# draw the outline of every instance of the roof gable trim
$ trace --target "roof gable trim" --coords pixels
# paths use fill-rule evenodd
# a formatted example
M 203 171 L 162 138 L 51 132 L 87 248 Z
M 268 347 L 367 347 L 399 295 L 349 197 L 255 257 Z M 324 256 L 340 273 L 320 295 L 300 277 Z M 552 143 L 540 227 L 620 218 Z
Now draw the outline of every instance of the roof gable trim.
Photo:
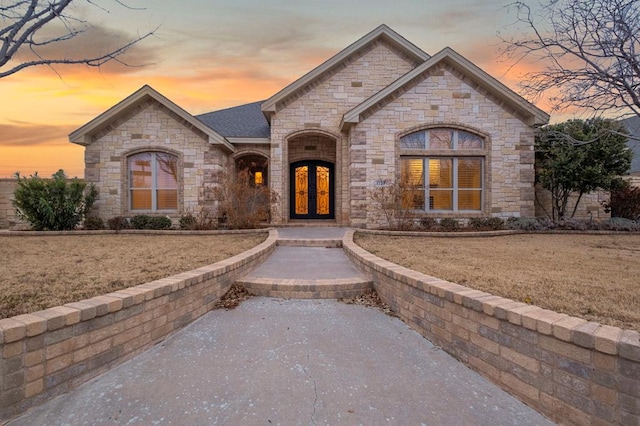
M 520 96 L 452 49 L 447 47 L 379 92 L 343 115 L 340 127 L 344 132 L 348 127 L 360 122 L 362 114 L 379 104 L 427 71 L 442 62 L 447 63 L 458 69 L 499 99 L 518 112 L 529 118 L 529 124 L 534 126 L 545 125 L 549 119 L 549 115 Z
M 400 50 L 404 53 L 418 62 L 422 62 L 428 59 L 430 56 L 419 48 L 404 38 L 387 26 L 383 24 L 378 27 L 332 57 L 320 65 L 268 99 L 262 105 L 262 110 L 266 115 L 276 112 L 276 107 L 277 103 L 290 96 L 299 90 L 306 86 L 326 72 L 338 65 L 349 57 L 363 48 L 376 39 L 381 38 Z
M 89 122 L 73 132 L 69 136 L 70 142 L 86 146 L 91 143 L 88 138 L 93 133 L 99 129 L 106 126 L 123 112 L 147 99 L 153 99 L 174 113 L 190 125 L 204 133 L 209 138 L 209 143 L 222 145 L 232 152 L 236 151 L 234 146 L 222 136 L 167 98 L 148 85 L 145 85 L 137 91 Z

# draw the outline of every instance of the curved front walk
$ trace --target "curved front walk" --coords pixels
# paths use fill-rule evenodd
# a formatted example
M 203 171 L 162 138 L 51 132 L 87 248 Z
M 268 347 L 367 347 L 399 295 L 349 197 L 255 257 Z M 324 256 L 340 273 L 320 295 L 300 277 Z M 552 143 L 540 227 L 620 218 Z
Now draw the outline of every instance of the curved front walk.
M 346 304 L 333 300 L 290 300 L 256 297 L 243 302 L 236 309 L 211 311 L 154 347 L 100 376 L 14 420 L 10 425 L 110 425 L 114 424 L 245 425 L 322 425 L 326 424 L 405 425 L 543 425 L 552 423 L 433 345 L 398 319 L 371 308 Z M 319 256 L 305 256 L 294 266 L 330 270 Z M 321 239 L 340 230 L 331 229 L 326 232 L 311 228 L 310 238 Z M 285 230 L 283 234 L 301 233 L 305 230 Z M 290 273 L 295 269 L 291 266 L 281 273 Z

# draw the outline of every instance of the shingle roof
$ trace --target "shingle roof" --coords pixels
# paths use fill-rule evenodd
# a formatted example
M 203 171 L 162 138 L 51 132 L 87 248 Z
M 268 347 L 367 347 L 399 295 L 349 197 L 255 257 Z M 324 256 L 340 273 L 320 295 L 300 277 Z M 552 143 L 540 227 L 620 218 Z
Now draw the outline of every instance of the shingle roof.
M 261 105 L 263 101 L 256 102 L 198 115 L 195 117 L 224 137 L 253 138 L 270 138 L 270 126 L 261 110 Z
M 621 121 L 626 126 L 630 133 L 635 139 L 630 139 L 627 143 L 627 147 L 632 151 L 633 155 L 630 173 L 635 173 L 640 172 L 640 117 L 632 117 Z

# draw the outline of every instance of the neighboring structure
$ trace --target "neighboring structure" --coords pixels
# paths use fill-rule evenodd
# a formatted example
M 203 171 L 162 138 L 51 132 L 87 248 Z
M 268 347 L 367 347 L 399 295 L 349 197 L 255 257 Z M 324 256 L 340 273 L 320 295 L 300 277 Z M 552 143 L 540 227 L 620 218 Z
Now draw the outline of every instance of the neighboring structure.
M 635 117 L 631 117 L 624 120 L 622 122 L 628 130 L 631 137 L 627 143 L 628 148 L 632 151 L 633 155 L 631 166 L 629 174 L 633 176 L 640 176 L 640 117 L 636 116 Z
M 184 211 L 213 205 L 211 189 L 220 183 L 220 171 L 230 168 L 249 168 L 257 185 L 268 185 L 280 198 L 271 207 L 271 223 L 281 224 L 299 220 L 328 220 L 355 227 L 377 227 L 383 222 L 380 210 L 371 199 L 371 190 L 401 181 L 413 188 L 405 203 L 420 215 L 436 217 L 534 216 L 534 128 L 546 124 L 550 117 L 448 47 L 430 56 L 386 26 L 382 25 L 265 101 L 194 116 L 147 85 L 70 135 L 70 141 L 85 146 L 85 180 L 99 187 L 98 214 L 105 219 L 113 216 L 156 213 L 177 218 Z

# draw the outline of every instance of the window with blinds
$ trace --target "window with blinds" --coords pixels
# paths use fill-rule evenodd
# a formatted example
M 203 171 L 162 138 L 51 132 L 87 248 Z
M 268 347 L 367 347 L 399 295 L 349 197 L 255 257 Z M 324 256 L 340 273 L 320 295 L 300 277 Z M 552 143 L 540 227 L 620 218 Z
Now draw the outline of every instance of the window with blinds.
M 407 135 L 400 138 L 401 156 L 403 150 L 411 150 L 400 158 L 402 197 L 402 204 L 405 209 L 439 212 L 473 212 L 482 210 L 484 171 L 484 138 L 462 130 L 446 128 L 432 128 Z M 431 155 L 436 151 L 438 155 Z
M 170 154 L 159 152 L 145 152 L 133 155 L 128 160 L 130 204 L 130 210 L 163 211 L 161 210 L 177 210 L 178 206 L 178 158 Z

